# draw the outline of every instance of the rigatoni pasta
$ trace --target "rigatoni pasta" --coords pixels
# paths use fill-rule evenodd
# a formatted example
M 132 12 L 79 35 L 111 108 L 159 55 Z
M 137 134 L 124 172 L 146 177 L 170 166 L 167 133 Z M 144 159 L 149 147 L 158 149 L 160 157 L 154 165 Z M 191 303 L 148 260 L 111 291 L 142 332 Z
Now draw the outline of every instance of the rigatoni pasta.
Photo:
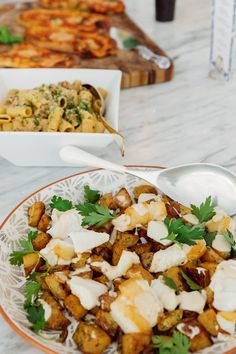
M 83 86 L 80 80 L 77 80 L 72 83 L 66 81 L 56 84 L 45 84 L 30 90 L 23 90 L 11 89 L 5 101 L 0 106 L 0 123 L 1 131 L 8 131 L 63 132 L 75 132 L 98 133 L 103 133 L 105 129 L 104 125 L 99 119 L 102 102 L 87 88 Z M 102 93 L 106 94 L 105 90 L 101 89 Z

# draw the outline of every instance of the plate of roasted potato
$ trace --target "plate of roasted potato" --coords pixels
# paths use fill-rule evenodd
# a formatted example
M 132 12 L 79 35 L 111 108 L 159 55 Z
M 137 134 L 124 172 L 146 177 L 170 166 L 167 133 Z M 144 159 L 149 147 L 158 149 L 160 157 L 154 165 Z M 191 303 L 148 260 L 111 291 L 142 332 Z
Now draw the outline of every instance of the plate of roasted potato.
M 235 331 L 236 323 L 236 238 L 234 221 L 218 206 L 214 205 L 210 196 L 199 205 L 188 208 L 162 194 L 158 190 L 135 177 L 104 170 L 93 170 L 68 177 L 53 183 L 35 192 L 16 207 L 0 227 L 0 285 L 1 313 L 15 331 L 32 344 L 47 353 L 134 354 L 144 353 L 149 354 L 186 354 L 190 352 L 209 354 L 234 353 L 236 349 Z

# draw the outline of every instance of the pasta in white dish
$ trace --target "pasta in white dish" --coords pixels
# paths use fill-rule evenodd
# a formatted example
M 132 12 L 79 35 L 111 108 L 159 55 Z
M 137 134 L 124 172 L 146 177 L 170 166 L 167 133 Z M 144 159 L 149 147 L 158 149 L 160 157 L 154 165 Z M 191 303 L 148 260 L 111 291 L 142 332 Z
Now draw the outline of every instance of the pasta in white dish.
M 100 114 L 101 101 L 90 92 L 87 88 L 83 87 L 81 81 L 77 80 L 72 83 L 65 81 L 55 84 L 44 84 L 36 88 L 29 90 L 10 90 L 4 103 L 0 104 L 0 131 L 6 131 L 61 132 L 104 133 L 105 128 L 102 122 L 98 119 Z M 100 89 L 101 96 L 105 98 L 107 94 L 106 90 Z

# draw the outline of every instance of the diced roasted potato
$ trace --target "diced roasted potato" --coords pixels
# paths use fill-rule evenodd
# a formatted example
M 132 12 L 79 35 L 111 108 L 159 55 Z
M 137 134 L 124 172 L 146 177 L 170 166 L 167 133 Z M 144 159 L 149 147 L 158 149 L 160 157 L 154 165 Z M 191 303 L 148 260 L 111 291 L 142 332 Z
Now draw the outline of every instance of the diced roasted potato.
M 187 254 L 188 261 L 192 261 L 196 260 L 200 258 L 206 253 L 207 249 L 206 244 L 204 240 L 199 240 L 190 250 Z
M 211 345 L 212 343 L 209 336 L 205 330 L 203 329 L 198 321 L 194 319 L 195 320 L 186 319 L 179 323 L 177 327 L 178 330 L 185 335 L 190 338 L 191 345 L 190 347 L 190 351 L 193 352 L 199 351 Z
M 135 199 L 138 199 L 140 195 L 144 193 L 151 194 L 156 194 L 156 195 L 158 194 L 156 189 L 153 186 L 149 185 L 139 185 L 134 188 L 133 192 Z
M 140 244 L 136 244 L 135 246 L 131 247 L 131 250 L 137 253 L 138 256 L 139 254 L 139 256 L 144 253 L 151 252 L 152 248 L 152 243 L 150 242 L 146 242 L 148 243 Z
M 95 255 L 91 255 L 90 258 L 90 266 L 92 270 L 96 272 L 101 273 L 101 271 L 100 267 L 94 266 L 93 263 L 96 262 L 104 262 L 104 261 L 103 257 Z
M 126 188 L 122 188 L 115 194 L 114 198 L 115 202 L 118 206 L 119 208 L 123 210 L 131 206 L 132 204 L 132 200 Z
M 77 320 L 79 320 L 84 317 L 87 312 L 87 310 L 82 306 L 80 301 L 78 297 L 72 294 L 71 294 L 65 298 L 64 303 L 64 304 L 66 308 L 73 317 Z
M 121 340 L 122 354 L 140 354 L 148 347 L 151 342 L 151 333 L 128 333 L 130 334 L 125 334 L 123 335 Z
M 119 286 L 125 281 L 127 281 L 125 279 L 121 278 L 117 278 L 113 280 L 113 284 L 116 292 L 117 291 L 119 290 Z
M 34 202 L 30 208 L 28 210 L 28 222 L 29 226 L 36 227 L 37 227 L 40 220 L 45 211 L 45 204 L 42 202 Z
M 23 256 L 23 262 L 25 275 L 28 276 L 36 266 L 39 260 L 39 256 L 38 253 L 31 253 Z
M 50 240 L 51 238 L 51 236 L 46 233 L 42 232 L 41 234 L 40 232 L 32 242 L 33 248 L 37 251 L 39 251 L 46 247 L 46 246 Z
M 149 281 L 147 282 L 151 282 L 154 278 L 152 274 L 150 272 L 143 268 L 141 264 L 134 264 L 127 272 L 124 277 L 129 279 L 130 278 L 143 279 Z
M 223 258 L 219 256 L 219 254 L 212 249 L 211 248 L 207 248 L 206 252 L 204 254 L 201 258 L 202 263 L 203 262 L 207 262 L 220 263 L 224 260 Z
M 45 281 L 52 294 L 57 298 L 62 300 L 66 298 L 67 294 L 67 292 L 64 287 L 59 277 L 58 277 L 54 274 L 49 274 L 49 275 L 45 277 Z
M 98 204 L 105 206 L 112 210 L 115 210 L 119 207 L 118 206 L 115 199 L 112 194 L 113 193 L 109 193 L 105 194 L 99 199 Z
M 72 263 L 72 268 L 75 269 L 81 268 L 85 267 L 86 264 L 88 259 L 89 259 L 91 255 L 90 252 L 83 252 L 85 253 L 81 253 L 78 258 L 78 262 L 77 260 L 76 263 Z
M 207 269 L 209 272 L 210 278 L 212 277 L 215 272 L 215 271 L 217 267 L 217 263 L 209 262 L 204 262 L 200 264 L 200 267 Z
M 176 326 L 178 322 L 182 319 L 183 315 L 183 310 L 181 309 L 177 309 L 177 310 L 170 312 L 165 313 L 161 313 L 158 318 L 158 321 L 157 326 L 159 331 L 167 331 L 171 329 L 172 327 Z
M 147 252 L 142 254 L 141 255 L 141 262 L 144 268 L 148 270 L 149 270 L 151 265 L 154 253 L 152 252 Z
M 90 270 L 86 272 L 79 273 L 78 276 L 85 279 L 92 279 L 93 277 L 93 272 L 94 271 Z
M 103 257 L 103 259 L 109 262 L 110 262 L 112 255 L 112 245 L 108 242 L 104 243 L 104 244 L 93 249 L 93 253 L 99 256 Z
M 208 287 L 204 289 L 206 291 L 207 299 L 207 303 L 210 308 L 213 307 L 214 295 L 214 293 L 212 289 Z
M 102 328 L 109 336 L 113 337 L 115 336 L 118 329 L 118 325 L 117 324 L 113 319 L 110 313 L 105 311 L 99 310 L 96 315 L 96 324 Z
M 106 285 L 109 283 L 109 279 L 104 275 L 101 275 L 101 276 L 94 278 L 94 280 L 103 284 Z
M 117 298 L 115 296 L 111 296 L 107 293 L 102 295 L 99 298 L 100 302 L 100 306 L 103 311 L 105 311 L 109 312 L 110 311 L 110 307 L 111 303 Z
M 179 291 L 183 291 L 187 289 L 186 285 L 181 275 L 181 269 L 178 267 L 170 267 L 165 273 L 164 271 L 164 275 L 165 275 L 170 278 L 174 281 Z
M 159 251 L 167 248 L 167 246 L 165 246 L 160 243 L 155 241 L 151 241 L 152 246 L 151 251 L 153 252 L 157 252 Z
M 99 311 L 99 307 L 97 306 L 96 306 L 90 310 L 90 314 L 91 314 L 95 316 L 96 316 L 97 312 Z
M 204 288 L 208 286 L 210 282 L 210 275 L 209 270 L 208 270 L 204 268 L 196 267 L 197 268 L 189 267 L 185 269 L 185 271 L 190 278 L 202 287 Z
M 74 341 L 78 347 L 78 349 L 86 353 L 91 354 L 102 354 L 107 347 L 111 344 L 111 339 L 109 335 L 103 330 L 101 328 L 94 324 L 87 324 L 83 322 L 80 322 L 76 329 L 75 334 L 74 332 L 73 339 Z
M 219 332 L 219 326 L 217 322 L 216 316 L 216 312 L 212 309 L 207 309 L 207 310 L 203 312 L 198 316 L 198 320 L 200 323 L 205 329 L 205 330 L 213 336 L 217 336 Z
M 190 350 L 192 352 L 196 352 L 201 350 L 212 345 L 212 342 L 206 331 L 201 330 L 199 334 L 198 335 L 191 339 L 191 343 Z
M 48 228 L 51 221 L 51 217 L 47 214 L 43 214 L 38 224 L 38 229 L 42 232 L 46 232 Z
M 116 240 L 113 246 L 112 264 L 115 265 L 117 265 L 119 261 L 121 255 L 123 251 L 124 250 L 135 245 L 139 240 L 139 236 L 137 235 L 126 232 L 119 232 L 118 231 Z
M 220 232 L 218 233 L 226 232 L 230 227 L 232 222 L 232 218 L 229 216 L 224 216 L 219 220 L 215 221 L 213 220 L 209 220 L 211 221 L 207 222 L 206 227 L 209 232 Z
M 70 322 L 64 315 L 62 311 L 61 307 L 58 302 L 54 299 L 52 295 L 51 296 L 48 292 L 44 292 L 42 296 L 42 299 L 48 303 L 51 307 L 52 311 L 52 313 L 46 324 L 46 328 L 54 330 L 64 329 L 69 326 Z
M 167 215 L 171 218 L 179 218 L 181 213 L 181 211 L 180 204 L 178 202 L 174 201 L 169 201 L 171 202 L 167 203 L 166 204 Z

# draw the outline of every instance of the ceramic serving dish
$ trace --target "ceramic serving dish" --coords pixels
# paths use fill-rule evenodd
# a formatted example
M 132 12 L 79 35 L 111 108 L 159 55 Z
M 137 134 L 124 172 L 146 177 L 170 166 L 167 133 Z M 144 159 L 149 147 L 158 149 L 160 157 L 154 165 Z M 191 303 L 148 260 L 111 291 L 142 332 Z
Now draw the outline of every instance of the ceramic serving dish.
M 0 132 L 0 155 L 14 164 L 18 166 L 70 166 L 62 161 L 59 156 L 59 149 L 66 145 L 74 145 L 91 152 L 97 152 L 107 147 L 114 139 L 114 135 L 107 133 L 63 133 L 57 132 L 53 133 L 43 132 Z M 61 81 L 67 81 L 72 82 L 78 79 L 84 83 L 88 83 L 96 87 L 102 87 L 107 90 L 109 94 L 106 100 L 106 118 L 112 127 L 118 130 L 119 103 L 121 76 L 121 72 L 118 70 L 77 69 L 0 69 L 0 103 L 4 101 L 8 91 L 11 89 L 31 89 L 42 84 L 57 83 Z
M 130 192 L 136 184 L 141 184 L 138 178 L 128 175 L 124 175 L 104 170 L 94 170 L 92 171 L 84 172 L 62 179 L 42 188 L 31 195 L 21 202 L 9 215 L 0 227 L 0 312 L 13 329 L 26 340 L 46 353 L 55 354 L 63 353 L 72 354 L 79 353 L 72 340 L 72 334 L 75 327 L 75 321 L 70 325 L 68 337 L 64 345 L 59 343 L 49 337 L 46 339 L 39 336 L 30 330 L 30 326 L 23 309 L 24 295 L 23 295 L 25 279 L 23 272 L 23 268 L 12 266 L 9 262 L 9 255 L 13 249 L 15 249 L 18 242 L 24 238 L 29 228 L 27 220 L 27 211 L 29 206 L 34 202 L 39 200 L 44 202 L 48 205 L 53 195 L 57 195 L 73 201 L 73 203 L 82 201 L 83 193 L 83 187 L 86 183 L 92 188 L 100 190 L 104 193 L 117 191 L 123 186 Z M 236 352 L 236 339 L 230 341 L 218 343 L 200 353 L 204 354 L 215 354 L 230 353 L 232 354 Z M 113 354 L 117 353 L 115 344 L 106 351 L 107 354 Z

